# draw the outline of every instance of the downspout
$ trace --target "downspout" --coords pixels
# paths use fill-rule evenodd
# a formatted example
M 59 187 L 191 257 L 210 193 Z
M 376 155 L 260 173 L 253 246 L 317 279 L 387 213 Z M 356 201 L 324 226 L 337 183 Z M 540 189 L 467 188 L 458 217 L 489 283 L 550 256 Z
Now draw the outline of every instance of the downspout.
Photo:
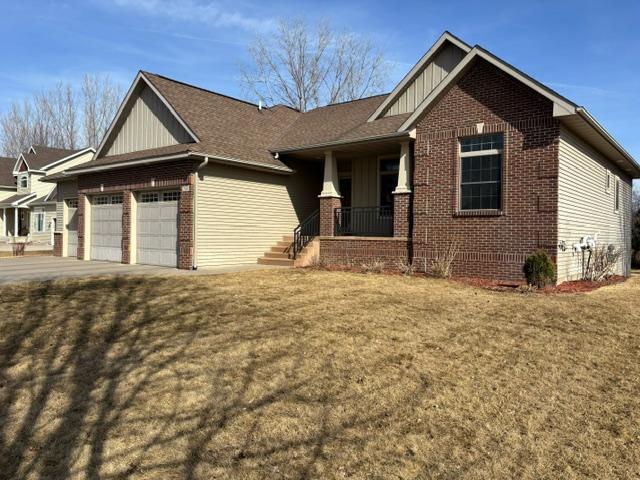
M 199 177 L 198 172 L 209 164 L 209 157 L 205 156 L 203 161 L 197 166 L 195 173 L 195 179 L 193 187 L 194 188 L 193 197 L 193 223 L 192 227 L 193 245 L 192 270 L 197 270 L 198 267 L 197 262 L 197 236 L 196 238 L 197 230 L 197 186 Z

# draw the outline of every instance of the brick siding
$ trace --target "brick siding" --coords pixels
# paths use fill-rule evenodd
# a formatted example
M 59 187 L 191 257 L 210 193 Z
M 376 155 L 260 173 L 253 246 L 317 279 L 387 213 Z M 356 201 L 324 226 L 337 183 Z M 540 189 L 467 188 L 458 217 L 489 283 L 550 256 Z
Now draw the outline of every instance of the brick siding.
M 334 227 L 335 219 L 334 210 L 341 207 L 341 198 L 337 197 L 320 197 L 320 236 L 334 236 Z
M 53 255 L 58 257 L 62 257 L 63 253 L 63 241 L 62 232 L 54 232 L 54 238 Z
M 394 209 L 393 214 L 394 216 L 393 237 L 402 237 L 406 238 L 410 235 L 411 215 L 411 193 L 398 193 L 394 195 Z
M 453 241 L 458 247 L 459 254 L 454 265 L 454 274 L 515 280 L 522 279 L 522 266 L 526 256 L 541 247 L 555 259 L 557 239 L 558 161 L 559 123 L 552 117 L 553 103 L 482 60 L 475 64 L 417 124 L 413 202 L 413 232 L 414 264 L 419 267 L 427 265 Z M 484 133 L 502 132 L 504 137 L 502 193 L 503 208 L 499 214 L 468 213 L 458 211 L 459 171 L 458 137 L 477 134 L 477 123 L 484 123 Z
M 388 268 L 397 268 L 399 262 L 407 262 L 409 257 L 410 241 L 405 238 L 391 238 L 341 237 L 320 237 L 320 257 L 325 265 L 337 265 L 356 266 L 373 261 L 383 261 Z
M 194 174 L 196 163 L 191 161 L 179 161 L 143 166 L 138 166 L 93 174 L 81 175 L 78 180 L 78 259 L 85 259 L 84 244 L 84 235 L 85 209 L 89 207 L 87 196 L 105 193 L 123 193 L 122 258 L 122 263 L 130 263 L 132 195 L 141 190 L 161 190 L 185 186 L 189 186 L 189 191 L 181 191 L 179 204 L 178 253 L 178 269 L 190 269 L 193 264 L 193 215 L 194 205 L 193 186 L 195 182 Z

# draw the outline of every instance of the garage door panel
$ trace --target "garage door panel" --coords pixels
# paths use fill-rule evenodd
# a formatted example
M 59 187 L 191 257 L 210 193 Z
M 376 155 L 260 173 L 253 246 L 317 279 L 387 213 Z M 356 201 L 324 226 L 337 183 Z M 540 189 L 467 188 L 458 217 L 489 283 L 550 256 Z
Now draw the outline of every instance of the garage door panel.
M 178 200 L 162 201 L 165 196 L 162 191 L 157 197 L 158 201 L 138 202 L 137 219 L 137 263 L 176 267 L 178 258 Z M 177 194 L 172 198 L 178 198 Z M 151 196 L 141 198 L 152 198 Z
M 122 252 L 121 248 L 122 240 L 122 204 L 103 204 L 92 206 L 91 223 L 91 259 L 98 260 L 120 262 L 122 258 Z

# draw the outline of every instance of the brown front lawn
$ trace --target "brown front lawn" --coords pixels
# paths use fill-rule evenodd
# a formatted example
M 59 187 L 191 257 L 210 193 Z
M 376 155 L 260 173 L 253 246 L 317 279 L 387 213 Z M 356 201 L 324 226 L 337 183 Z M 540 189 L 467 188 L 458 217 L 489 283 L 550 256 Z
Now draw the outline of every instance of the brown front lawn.
M 442 280 L 333 272 L 272 270 L 221 276 L 74 280 L 0 288 L 0 478 L 146 478 L 150 479 L 215 478 L 452 478 L 479 479 L 638 478 L 640 468 L 640 277 L 586 294 L 540 295 L 494 292 Z

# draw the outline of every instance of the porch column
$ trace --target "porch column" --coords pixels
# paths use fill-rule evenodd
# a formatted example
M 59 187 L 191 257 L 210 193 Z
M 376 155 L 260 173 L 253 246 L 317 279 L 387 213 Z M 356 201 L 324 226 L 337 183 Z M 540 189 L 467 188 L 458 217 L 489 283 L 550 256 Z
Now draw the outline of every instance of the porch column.
M 7 227 L 7 207 L 3 208 L 3 237 L 7 237 L 8 230 Z
M 393 231 L 394 237 L 408 237 L 410 233 L 411 199 L 411 156 L 410 141 L 400 143 L 401 151 L 399 163 L 398 182 L 397 186 L 393 193 L 394 197 L 394 227 Z
M 16 237 L 17 237 L 19 233 L 18 222 L 19 215 L 18 214 L 18 209 L 16 206 L 14 209 L 14 219 L 13 236 Z
M 323 189 L 319 196 L 320 200 L 320 236 L 334 236 L 334 210 L 341 207 L 341 198 L 339 190 L 339 183 L 336 158 L 332 151 L 325 151 Z

